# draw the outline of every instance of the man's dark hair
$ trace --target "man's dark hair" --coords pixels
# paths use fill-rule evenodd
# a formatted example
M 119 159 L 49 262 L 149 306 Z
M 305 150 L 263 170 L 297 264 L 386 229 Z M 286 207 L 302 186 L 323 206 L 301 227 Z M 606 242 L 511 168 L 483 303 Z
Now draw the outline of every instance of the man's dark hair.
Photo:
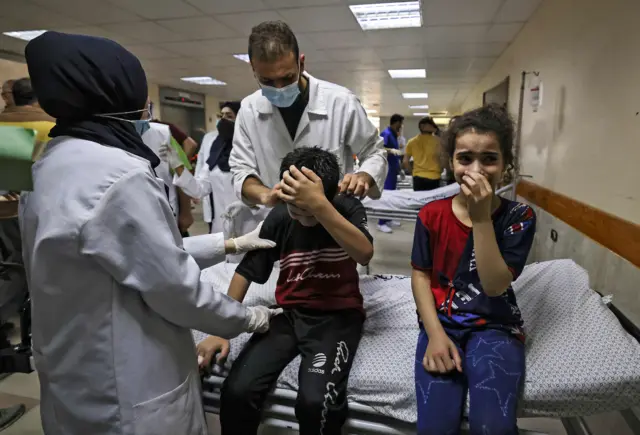
M 293 52 L 297 61 L 299 57 L 299 48 L 297 39 L 290 27 L 285 22 L 279 21 L 266 21 L 252 28 L 248 46 L 248 54 L 251 61 L 255 59 L 264 62 L 273 62 L 288 53 Z
M 37 100 L 31 84 L 31 80 L 28 78 L 22 78 L 15 81 L 12 87 L 13 98 L 16 106 L 23 106 L 32 104 L 38 101 Z
M 453 119 L 444 135 L 442 142 L 443 148 L 449 159 L 452 159 L 455 152 L 457 138 L 461 135 L 468 132 L 474 132 L 483 134 L 492 133 L 497 137 L 498 142 L 504 163 L 506 172 L 510 173 L 516 168 L 517 162 L 515 162 L 513 151 L 515 132 L 515 126 L 511 117 L 507 111 L 502 105 L 491 103 L 491 104 L 469 111 Z
M 224 103 L 220 106 L 220 110 L 224 109 L 225 108 L 230 108 L 234 113 L 236 115 L 238 114 L 240 107 L 240 102 L 234 101 L 229 101 Z
M 432 117 L 428 116 L 427 117 L 423 117 L 419 122 L 419 128 L 424 125 L 429 125 L 433 127 L 436 131 L 437 133 L 439 130 L 439 128 L 435 122 Z
M 398 114 L 393 114 L 390 119 L 390 125 L 392 125 L 398 122 L 403 122 L 405 118 L 402 115 Z
M 322 181 L 326 197 L 331 201 L 336 194 L 340 180 L 340 169 L 337 157 L 332 153 L 317 147 L 302 147 L 294 150 L 286 155 L 282 161 L 280 169 L 280 178 L 282 179 L 284 172 L 289 170 L 290 166 L 295 166 L 299 171 L 304 167 L 313 171 Z

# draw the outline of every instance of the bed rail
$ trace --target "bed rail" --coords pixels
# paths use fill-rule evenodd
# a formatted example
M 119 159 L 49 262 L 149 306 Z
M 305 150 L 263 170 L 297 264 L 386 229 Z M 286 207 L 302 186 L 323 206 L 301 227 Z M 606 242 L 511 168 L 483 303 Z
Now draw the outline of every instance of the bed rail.
M 360 435 L 407 435 L 416 433 L 415 424 L 401 421 L 381 414 L 370 406 L 351 401 L 349 401 L 349 416 L 344 426 L 347 434 Z M 294 430 L 300 430 L 295 415 L 295 401 L 298 394 L 294 391 L 280 388 L 276 388 L 269 395 L 263 410 L 263 425 Z M 224 377 L 213 375 L 203 379 L 204 390 L 203 395 L 204 408 L 206 412 L 219 414 L 220 400 L 220 389 L 224 381 Z M 524 430 L 520 430 L 520 435 L 546 435 L 542 433 Z M 464 421 L 462 428 L 465 433 L 468 429 L 468 423 Z

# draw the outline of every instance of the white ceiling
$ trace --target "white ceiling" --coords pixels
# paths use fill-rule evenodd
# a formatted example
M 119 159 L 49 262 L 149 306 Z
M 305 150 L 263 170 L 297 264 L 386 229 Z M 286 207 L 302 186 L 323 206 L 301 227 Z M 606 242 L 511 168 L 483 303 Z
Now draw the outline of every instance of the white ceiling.
M 363 32 L 348 8 L 348 4 L 389 2 L 388 0 L 0 0 L 0 31 L 48 29 L 102 36 L 118 41 L 141 59 L 150 81 L 163 85 L 207 93 L 223 99 L 240 99 L 257 88 L 249 65 L 234 58 L 231 54 L 246 53 L 248 36 L 253 26 L 265 20 L 284 20 L 294 29 L 307 60 L 306 68 L 312 75 L 346 86 L 356 93 L 367 107 L 376 109 L 384 116 L 395 112 L 410 115 L 409 104 L 430 104 L 430 111 L 444 111 L 458 107 L 513 39 L 538 6 L 541 0 L 422 0 L 424 27 L 418 28 Z M 390 79 L 387 69 L 427 68 L 427 79 Z M 210 76 L 229 83 L 224 87 L 190 85 L 178 79 L 185 76 Z M 25 42 L 0 35 L 0 51 L 14 53 L 23 52 Z M 429 100 L 403 100 L 401 92 L 429 92 Z

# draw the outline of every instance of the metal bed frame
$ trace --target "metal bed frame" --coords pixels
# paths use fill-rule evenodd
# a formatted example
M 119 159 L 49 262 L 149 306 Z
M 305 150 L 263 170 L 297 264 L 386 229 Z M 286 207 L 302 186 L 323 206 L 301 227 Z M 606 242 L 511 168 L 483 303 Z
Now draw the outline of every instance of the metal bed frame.
M 415 424 L 402 421 L 384 415 L 367 405 L 349 401 L 349 416 L 345 424 L 343 433 L 356 435 L 407 435 L 416 433 Z M 293 430 L 297 431 L 299 427 L 295 415 L 294 409 L 297 392 L 292 390 L 275 388 L 269 395 L 263 410 L 263 416 L 262 425 Z M 220 391 L 225 378 L 221 372 L 203 378 L 203 403 L 205 412 L 219 414 L 220 404 Z M 568 417 L 560 419 L 568 435 L 593 435 L 584 417 Z M 640 328 L 624 315 L 617 307 L 610 303 L 607 305 L 627 332 L 640 343 Z M 640 416 L 633 408 L 619 411 L 626 423 L 634 434 L 640 434 Z M 546 435 L 545 433 L 525 430 L 519 430 L 520 435 Z M 465 434 L 468 429 L 468 422 L 463 421 L 461 429 Z

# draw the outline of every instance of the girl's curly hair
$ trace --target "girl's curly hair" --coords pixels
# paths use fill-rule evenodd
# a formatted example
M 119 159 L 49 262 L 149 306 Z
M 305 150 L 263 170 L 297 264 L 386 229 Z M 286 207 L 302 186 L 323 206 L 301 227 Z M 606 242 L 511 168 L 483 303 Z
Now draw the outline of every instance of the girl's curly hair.
M 496 104 L 490 104 L 467 112 L 453 119 L 445 133 L 442 139 L 442 147 L 449 161 L 451 161 L 455 152 L 457 138 L 462 134 L 471 131 L 479 133 L 493 133 L 497 137 L 505 168 L 505 183 L 511 182 L 517 165 L 514 155 L 515 126 L 513 120 L 507 111 L 503 106 Z

